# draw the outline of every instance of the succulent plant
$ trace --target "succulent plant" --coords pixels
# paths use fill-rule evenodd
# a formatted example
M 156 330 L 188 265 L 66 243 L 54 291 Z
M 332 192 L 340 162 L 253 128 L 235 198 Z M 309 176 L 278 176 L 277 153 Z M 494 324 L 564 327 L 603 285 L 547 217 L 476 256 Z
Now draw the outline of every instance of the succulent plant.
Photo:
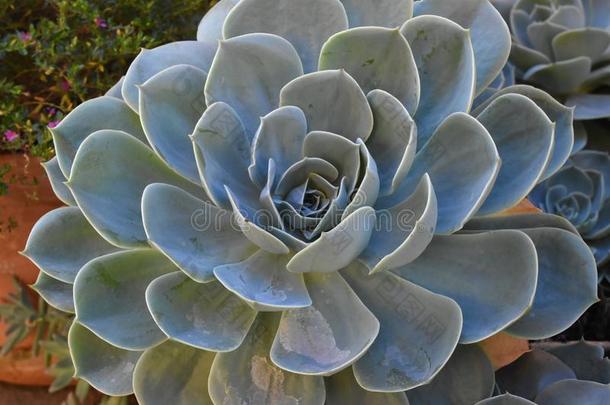
M 603 404 L 610 403 L 610 360 L 604 357 L 604 350 L 602 346 L 583 341 L 552 347 L 545 350 L 535 349 L 523 355 L 513 363 L 497 371 L 495 380 L 499 391 L 498 396 L 477 403 L 477 405 L 494 405 L 498 404 L 517 405 L 537 404 L 542 405 Z
M 588 120 L 610 117 L 610 0 L 494 0 L 494 4 L 509 19 L 513 38 L 510 60 L 516 66 L 518 79 L 544 89 L 569 106 L 575 107 L 575 120 Z
M 530 195 L 530 200 L 545 212 L 561 216 L 570 221 L 590 246 L 594 254 L 599 268 L 607 263 L 610 258 L 610 156 L 605 152 L 590 150 L 583 150 L 572 155 L 564 167 L 555 174 L 537 186 Z
M 459 344 L 476 343 L 502 330 L 531 340 L 551 336 L 571 325 L 596 298 L 595 261 L 587 245 L 556 216 L 541 214 L 507 217 L 489 217 L 518 203 L 538 183 L 563 166 L 573 146 L 572 113 L 547 94 L 528 86 L 513 86 L 497 91 L 473 110 L 470 104 L 500 73 L 508 57 L 511 37 L 500 15 L 488 1 L 385 0 L 375 5 L 363 0 L 222 0 L 201 20 L 197 41 L 176 42 L 142 52 L 108 95 L 85 102 L 53 129 L 57 157 L 46 165 L 58 196 L 70 206 L 47 213 L 33 228 L 24 253 L 42 269 L 36 288 L 50 304 L 77 315 L 68 338 L 77 375 L 108 395 L 133 393 L 144 404 L 260 404 L 407 403 L 405 392 L 424 385 L 440 374 Z

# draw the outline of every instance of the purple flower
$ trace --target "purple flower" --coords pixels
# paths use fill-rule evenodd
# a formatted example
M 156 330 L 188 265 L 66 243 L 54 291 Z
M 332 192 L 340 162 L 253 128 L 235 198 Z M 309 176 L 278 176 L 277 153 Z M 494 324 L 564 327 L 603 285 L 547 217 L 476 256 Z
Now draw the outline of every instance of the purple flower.
M 58 124 L 59 126 L 60 120 L 53 120 L 55 121 L 51 121 L 48 123 L 48 127 L 52 129 L 53 128 L 55 128 Z
M 19 138 L 19 134 L 16 132 L 12 130 L 7 130 L 4 132 L 4 136 L 5 138 L 8 142 L 12 142 Z
M 69 91 L 71 89 L 71 85 L 69 81 L 64 79 L 61 83 L 60 85 L 62 90 L 65 92 Z
M 47 107 L 46 110 L 49 116 L 55 116 L 57 113 L 57 109 L 52 107 Z
M 100 17 L 96 17 L 94 20 L 95 25 L 99 28 L 100 28 L 104 29 L 108 27 L 106 20 Z
M 28 42 L 32 40 L 32 36 L 31 33 L 27 32 L 23 32 L 21 31 L 17 34 L 19 39 L 23 42 Z

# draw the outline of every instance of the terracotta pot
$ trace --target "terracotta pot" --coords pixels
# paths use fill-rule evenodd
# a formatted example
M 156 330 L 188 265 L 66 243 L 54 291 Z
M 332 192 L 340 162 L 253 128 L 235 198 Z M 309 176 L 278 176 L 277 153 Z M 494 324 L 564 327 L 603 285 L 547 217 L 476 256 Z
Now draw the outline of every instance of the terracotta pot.
M 521 355 L 530 350 L 529 344 L 527 340 L 514 337 L 504 332 L 501 332 L 497 334 L 479 343 L 479 344 L 490 360 L 495 370 L 511 363 L 521 356 Z
M 46 368 L 44 356 L 33 357 L 30 349 L 15 349 L 7 355 L 0 358 L 0 381 L 18 385 L 41 386 L 48 386 L 52 383 L 54 378 L 46 372 Z

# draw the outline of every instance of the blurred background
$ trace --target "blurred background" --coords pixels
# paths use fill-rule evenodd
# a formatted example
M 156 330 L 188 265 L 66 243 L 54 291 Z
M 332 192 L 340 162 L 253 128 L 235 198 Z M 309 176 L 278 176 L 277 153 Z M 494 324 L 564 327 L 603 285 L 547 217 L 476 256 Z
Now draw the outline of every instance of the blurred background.
M 50 308 L 28 288 L 36 279 L 38 271 L 33 264 L 17 253 L 24 246 L 31 227 L 40 216 L 62 204 L 55 198 L 40 163 L 54 156 L 51 135 L 47 128 L 56 126 L 69 112 L 85 100 L 102 95 L 122 76 L 141 48 L 151 48 L 170 41 L 195 39 L 198 22 L 214 1 L 189 0 L 0 0 L 0 405 L 26 404 L 65 405 L 93 404 L 116 405 L 136 402 L 132 399 L 103 397 L 84 382 L 73 380 L 73 370 L 67 349 L 66 336 L 69 321 L 64 314 Z

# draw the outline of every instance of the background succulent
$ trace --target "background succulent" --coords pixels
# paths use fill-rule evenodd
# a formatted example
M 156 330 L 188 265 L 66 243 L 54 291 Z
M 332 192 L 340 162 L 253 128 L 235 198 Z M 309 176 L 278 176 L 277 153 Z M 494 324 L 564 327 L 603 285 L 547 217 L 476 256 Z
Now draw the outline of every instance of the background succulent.
M 610 117 L 610 0 L 495 0 L 494 3 L 510 22 L 513 40 L 510 60 L 516 66 L 518 79 L 545 89 L 567 105 L 575 107 L 575 119 L 582 120 L 605 118 Z
M 544 214 L 495 218 L 489 216 L 515 205 L 539 182 L 563 166 L 573 147 L 572 112 L 543 92 L 528 86 L 513 86 L 497 91 L 473 110 L 472 101 L 499 75 L 508 57 L 511 37 L 500 15 L 487 0 L 438 1 L 386 0 L 374 6 L 369 1 L 223 0 L 202 19 L 196 41 L 176 42 L 142 52 L 108 95 L 82 103 L 53 130 L 57 157 L 46 165 L 58 196 L 70 206 L 48 213 L 33 229 L 24 253 L 42 268 L 36 289 L 54 306 L 77 315 L 68 337 L 76 374 L 107 394 L 123 395 L 134 391 L 141 403 L 343 403 L 350 396 L 354 401 L 406 403 L 405 391 L 425 385 L 441 372 L 458 344 L 476 343 L 502 330 L 529 339 L 547 338 L 568 327 L 596 298 L 595 261 L 585 243 L 558 217 Z

